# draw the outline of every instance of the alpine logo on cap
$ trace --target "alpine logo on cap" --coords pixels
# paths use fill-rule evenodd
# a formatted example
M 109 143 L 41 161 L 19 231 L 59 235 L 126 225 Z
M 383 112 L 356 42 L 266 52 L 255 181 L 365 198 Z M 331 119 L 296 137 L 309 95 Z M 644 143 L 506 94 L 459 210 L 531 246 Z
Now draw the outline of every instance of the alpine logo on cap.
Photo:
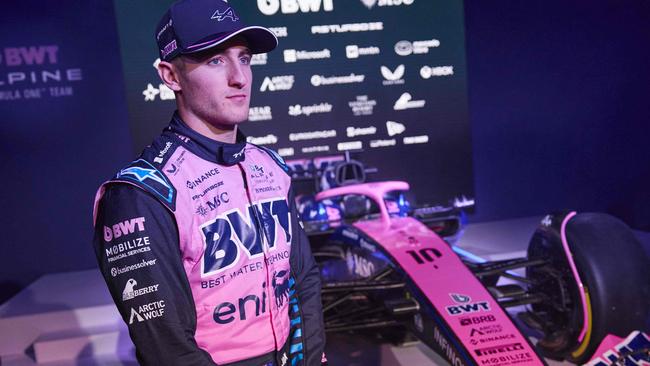
M 225 11 L 221 12 L 218 8 L 215 12 L 211 17 L 211 19 L 215 19 L 220 22 L 226 19 L 226 18 L 230 18 L 233 22 L 239 21 L 239 17 L 235 14 L 234 10 L 230 7 L 228 7 Z

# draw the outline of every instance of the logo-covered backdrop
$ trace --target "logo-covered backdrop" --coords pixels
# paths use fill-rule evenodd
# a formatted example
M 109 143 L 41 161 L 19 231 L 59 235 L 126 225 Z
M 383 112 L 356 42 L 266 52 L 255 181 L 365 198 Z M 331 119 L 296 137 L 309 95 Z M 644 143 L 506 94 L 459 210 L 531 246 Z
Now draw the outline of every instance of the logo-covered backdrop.
M 380 170 L 371 179 L 400 179 L 409 181 L 420 202 L 446 203 L 456 197 L 473 197 L 470 129 L 467 104 L 463 4 L 459 0 L 229 0 L 238 12 L 215 17 L 215 21 L 228 21 L 231 16 L 242 17 L 247 24 L 259 24 L 269 27 L 279 37 L 280 47 L 268 54 L 256 55 L 253 60 L 253 93 L 249 120 L 242 127 L 250 142 L 271 147 L 287 159 L 302 158 L 362 149 L 357 158 Z M 155 70 L 158 54 L 153 35 L 155 26 L 171 0 L 149 0 L 145 1 L 115 0 L 130 118 L 136 151 L 141 150 L 168 122 L 175 105 L 174 94 L 161 83 Z

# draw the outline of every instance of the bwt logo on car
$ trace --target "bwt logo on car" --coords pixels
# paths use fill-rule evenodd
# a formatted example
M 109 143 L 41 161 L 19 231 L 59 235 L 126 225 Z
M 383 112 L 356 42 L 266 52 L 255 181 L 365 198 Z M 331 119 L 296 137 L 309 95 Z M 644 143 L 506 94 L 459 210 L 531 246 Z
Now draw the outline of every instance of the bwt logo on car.
M 460 314 L 477 312 L 482 311 L 490 311 L 489 303 L 484 301 L 471 303 L 471 296 L 455 293 L 450 293 L 449 295 L 453 301 L 460 305 L 447 306 L 446 308 L 448 313 L 455 316 Z
M 303 13 L 316 12 L 321 11 L 321 4 L 322 6 L 322 11 L 330 12 L 334 10 L 333 0 L 257 0 L 257 4 L 260 11 L 265 15 L 275 15 L 279 10 L 283 14 L 294 14 L 299 11 Z
M 120 222 L 116 224 L 111 227 L 104 226 L 104 239 L 107 243 L 122 236 L 128 235 L 134 233 L 136 229 L 140 232 L 145 231 L 144 227 L 145 217 L 138 217 Z

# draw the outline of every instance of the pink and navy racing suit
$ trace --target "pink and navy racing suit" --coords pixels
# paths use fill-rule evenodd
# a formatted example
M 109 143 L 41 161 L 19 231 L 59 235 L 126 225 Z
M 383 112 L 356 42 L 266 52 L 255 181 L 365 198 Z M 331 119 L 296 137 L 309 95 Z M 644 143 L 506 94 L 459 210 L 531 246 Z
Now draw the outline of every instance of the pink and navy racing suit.
M 300 224 L 291 190 L 291 181 L 283 160 L 273 151 L 247 143 L 241 132 L 234 144 L 221 143 L 203 136 L 192 130 L 175 114 L 170 124 L 137 159 L 100 187 L 96 195 L 94 247 L 101 271 L 117 307 L 128 327 L 140 363 L 148 365 L 320 365 L 325 341 L 321 308 L 319 271 L 312 256 L 307 238 Z

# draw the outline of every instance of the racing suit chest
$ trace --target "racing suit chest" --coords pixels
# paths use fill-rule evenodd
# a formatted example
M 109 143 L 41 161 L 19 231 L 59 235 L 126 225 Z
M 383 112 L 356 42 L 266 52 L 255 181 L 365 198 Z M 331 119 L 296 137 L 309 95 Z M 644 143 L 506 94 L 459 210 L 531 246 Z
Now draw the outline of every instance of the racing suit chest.
M 290 325 L 288 312 L 289 294 L 291 222 L 288 201 L 290 178 L 267 152 L 248 143 L 241 152 L 242 158 L 234 165 L 221 165 L 203 159 L 182 145 L 178 146 L 158 169 L 165 174 L 176 193 L 174 215 L 179 231 L 179 248 L 196 307 L 197 323 L 195 338 L 198 346 L 208 351 L 216 364 L 228 363 L 282 349 L 288 337 Z

